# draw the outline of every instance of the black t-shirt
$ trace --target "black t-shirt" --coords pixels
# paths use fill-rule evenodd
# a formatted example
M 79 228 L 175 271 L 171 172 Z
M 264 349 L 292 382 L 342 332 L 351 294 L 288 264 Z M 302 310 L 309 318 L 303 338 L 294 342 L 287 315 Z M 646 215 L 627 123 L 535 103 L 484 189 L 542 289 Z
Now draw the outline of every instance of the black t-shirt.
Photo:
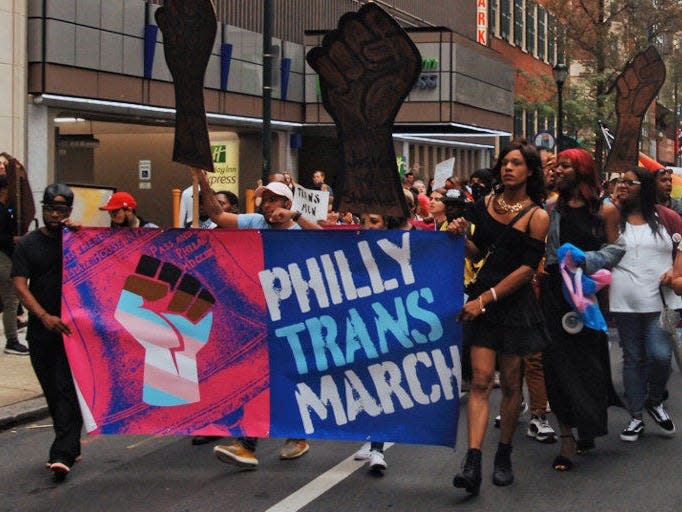
M 7 256 L 11 258 L 13 250 L 13 239 L 15 223 L 13 216 L 4 204 L 0 203 L 0 251 L 4 252 Z
M 13 255 L 12 277 L 26 277 L 29 281 L 29 289 L 37 301 L 49 314 L 59 316 L 61 315 L 62 256 L 61 233 L 56 237 L 45 236 L 40 229 L 28 233 L 17 242 Z M 62 337 L 44 328 L 42 321 L 33 315 L 30 314 L 27 337 L 29 341 L 47 336 L 52 337 Z

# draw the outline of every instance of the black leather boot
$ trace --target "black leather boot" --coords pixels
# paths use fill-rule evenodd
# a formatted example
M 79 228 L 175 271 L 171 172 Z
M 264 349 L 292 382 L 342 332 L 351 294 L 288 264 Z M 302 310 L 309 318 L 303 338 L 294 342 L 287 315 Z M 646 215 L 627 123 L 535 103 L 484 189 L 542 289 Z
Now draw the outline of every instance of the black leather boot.
M 454 487 L 459 488 L 464 488 L 469 494 L 478 495 L 482 479 L 481 474 L 481 451 L 478 449 L 469 449 L 463 462 L 461 471 L 454 476 L 453 483 Z
M 511 455 L 512 448 L 510 444 L 499 443 L 497 451 L 494 460 L 493 483 L 498 486 L 506 486 L 512 484 L 514 477 L 512 470 Z

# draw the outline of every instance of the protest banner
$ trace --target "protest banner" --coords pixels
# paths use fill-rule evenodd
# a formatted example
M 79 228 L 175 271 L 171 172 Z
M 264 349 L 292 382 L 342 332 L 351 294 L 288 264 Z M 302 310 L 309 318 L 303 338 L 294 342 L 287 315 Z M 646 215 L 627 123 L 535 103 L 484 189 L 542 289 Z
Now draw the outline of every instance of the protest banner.
M 308 189 L 296 184 L 294 194 L 291 210 L 300 212 L 308 217 L 318 220 L 326 220 L 329 201 L 329 191 L 325 191 Z
M 433 184 L 433 189 L 443 188 L 447 179 L 448 178 L 452 177 L 453 172 L 455 163 L 455 158 L 453 157 L 438 163 L 435 168 Z
M 459 405 L 461 331 L 454 318 L 462 303 L 463 239 L 447 233 L 389 231 L 297 232 L 268 231 L 109 229 L 95 228 L 64 234 L 62 316 L 74 331 L 64 341 L 89 431 L 96 434 L 235 435 L 395 441 L 453 446 L 456 436 Z

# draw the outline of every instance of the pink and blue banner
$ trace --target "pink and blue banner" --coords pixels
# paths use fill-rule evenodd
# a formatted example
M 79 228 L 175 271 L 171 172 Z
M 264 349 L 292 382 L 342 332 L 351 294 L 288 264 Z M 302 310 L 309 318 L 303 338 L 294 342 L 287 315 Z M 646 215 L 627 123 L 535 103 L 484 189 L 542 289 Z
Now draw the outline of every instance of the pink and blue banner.
M 461 331 L 454 318 L 462 303 L 463 239 L 446 233 L 389 231 L 258 231 L 147 229 L 85 229 L 64 236 L 62 317 L 74 330 L 65 342 L 88 431 L 95 434 L 235 435 L 393 441 L 454 446 L 459 410 Z

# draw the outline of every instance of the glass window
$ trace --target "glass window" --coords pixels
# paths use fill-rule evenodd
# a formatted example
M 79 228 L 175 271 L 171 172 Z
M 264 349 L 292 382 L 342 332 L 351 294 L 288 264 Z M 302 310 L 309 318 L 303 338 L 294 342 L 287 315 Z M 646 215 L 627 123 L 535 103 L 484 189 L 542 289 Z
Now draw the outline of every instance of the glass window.
M 524 0 L 514 0 L 514 44 L 520 47 L 524 46 L 523 45 L 524 27 Z
M 524 111 L 519 107 L 515 107 L 514 114 L 514 137 L 522 137 L 524 133 L 524 128 L 523 130 L 524 122 Z
M 538 5 L 537 10 L 537 55 L 540 60 L 546 60 L 546 53 L 545 49 L 546 39 L 546 31 L 547 27 L 546 22 L 546 12 L 543 7 Z
M 527 2 L 526 21 L 526 49 L 528 53 L 534 55 L 535 53 L 535 36 L 536 32 L 535 27 L 535 5 L 531 2 Z
M 547 27 L 547 61 L 553 65 L 557 62 L 556 57 L 556 49 L 557 25 L 554 17 L 548 14 Z
M 499 36 L 500 35 L 497 29 L 498 25 L 499 26 L 497 18 L 498 14 L 498 0 L 489 0 L 489 21 L 490 25 L 489 29 L 489 33 L 495 36 Z
M 533 111 L 526 111 L 526 137 L 529 138 L 535 134 L 537 130 L 535 125 L 536 119 L 536 113 Z
M 511 0 L 499 0 L 500 20 L 500 37 L 509 41 L 511 32 L 511 11 L 510 4 Z

